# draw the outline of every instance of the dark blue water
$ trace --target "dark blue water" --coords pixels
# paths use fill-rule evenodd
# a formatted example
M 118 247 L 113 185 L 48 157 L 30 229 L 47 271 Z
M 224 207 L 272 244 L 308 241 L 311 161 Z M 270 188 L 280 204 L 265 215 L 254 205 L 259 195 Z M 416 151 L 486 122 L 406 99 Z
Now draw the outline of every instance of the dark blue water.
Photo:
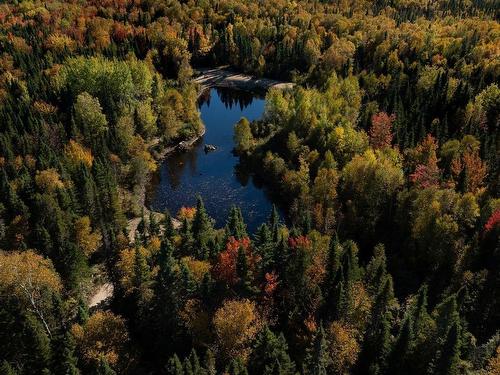
M 160 167 L 157 183 L 153 185 L 153 191 L 150 195 L 150 203 L 153 210 L 160 211 L 168 210 L 175 216 L 182 206 L 195 206 L 197 194 L 201 195 L 210 216 L 214 218 L 218 227 L 222 227 L 225 223 L 231 206 L 236 205 L 240 207 L 249 230 L 252 233 L 271 213 L 272 203 L 269 195 L 248 172 L 239 165 L 239 158 L 233 154 L 233 125 L 244 116 L 250 121 L 257 119 L 263 114 L 265 101 L 262 96 L 230 89 L 210 89 L 200 99 L 201 117 L 206 128 L 206 134 L 192 149 L 169 156 Z M 205 153 L 204 144 L 212 144 L 218 146 L 216 151 Z

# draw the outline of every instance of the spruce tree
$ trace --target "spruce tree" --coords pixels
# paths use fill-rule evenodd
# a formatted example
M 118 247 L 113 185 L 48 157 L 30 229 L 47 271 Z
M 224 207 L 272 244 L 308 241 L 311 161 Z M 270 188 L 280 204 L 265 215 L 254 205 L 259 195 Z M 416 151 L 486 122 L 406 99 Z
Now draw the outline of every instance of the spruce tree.
M 205 352 L 204 362 L 203 366 L 206 372 L 206 375 L 216 375 L 217 371 L 216 370 L 216 365 L 215 358 L 214 354 L 211 349 L 207 349 L 206 354 Z
M 390 354 L 389 365 L 389 373 L 394 375 L 401 374 L 408 374 L 412 373 L 411 355 L 414 343 L 413 332 L 413 325 L 411 315 L 408 315 L 404 321 L 400 329 L 398 336 Z
M 241 211 L 237 206 L 233 206 L 230 211 L 230 212 L 226 226 L 226 235 L 235 237 L 237 239 L 241 239 L 247 237 L 246 226 L 243 219 Z
M 52 359 L 54 373 L 57 375 L 76 375 L 80 374 L 80 373 L 77 367 L 77 359 L 74 354 L 75 348 L 75 344 L 73 338 L 69 332 L 67 332 L 57 337 L 54 341 L 54 345 L 53 349 L 54 355 Z
M 432 373 L 435 375 L 457 375 L 461 373 L 459 370 L 461 341 L 460 336 L 461 336 L 460 332 L 461 330 L 458 322 L 454 322 L 449 331 L 444 344 L 439 352 L 435 367 Z
M 387 276 L 382 288 L 379 292 L 372 307 L 371 318 L 366 332 L 359 364 L 361 372 L 369 374 L 383 374 L 386 369 L 387 358 L 390 352 L 391 346 L 390 338 L 391 316 L 391 307 L 394 297 L 392 282 L 392 278 Z
M 295 375 L 295 365 L 288 355 L 288 346 L 284 336 L 281 334 L 277 336 L 266 326 L 258 335 L 255 342 L 253 351 L 249 361 L 249 369 L 251 374 L 274 375 Z
M 164 217 L 162 221 L 163 227 L 163 237 L 169 240 L 173 240 L 172 239 L 175 234 L 175 230 L 173 225 L 172 218 L 168 210 L 167 209 L 164 213 Z
M 206 259 L 208 255 L 208 250 L 207 245 L 211 238 L 213 229 L 213 224 L 206 210 L 201 196 L 197 196 L 197 202 L 196 213 L 193 219 L 192 226 L 191 228 L 197 252 L 199 258 Z
M 169 360 L 166 366 L 167 374 L 170 375 L 183 375 L 185 374 L 183 366 L 177 354 L 174 354 Z
M 279 238 L 279 233 L 280 217 L 276 206 L 273 203 L 272 211 L 269 220 L 269 226 L 271 230 L 272 233 L 272 237 L 274 242 L 278 242 Z
M 5 360 L 4 359 L 2 363 L 0 366 L 0 375 L 17 375 L 17 373 L 11 365 Z
M 159 235 L 160 231 L 160 227 L 155 215 L 153 211 L 150 211 L 149 218 L 149 234 L 150 232 L 151 236 L 155 236 Z
M 304 374 L 309 375 L 327 375 L 329 366 L 331 361 L 328 351 L 328 342 L 326 338 L 324 330 L 321 324 L 312 342 L 312 345 L 308 352 L 305 362 L 305 365 L 303 370 Z
M 99 360 L 99 361 L 95 370 L 95 375 L 116 375 L 116 373 L 110 366 L 107 360 L 103 357 Z

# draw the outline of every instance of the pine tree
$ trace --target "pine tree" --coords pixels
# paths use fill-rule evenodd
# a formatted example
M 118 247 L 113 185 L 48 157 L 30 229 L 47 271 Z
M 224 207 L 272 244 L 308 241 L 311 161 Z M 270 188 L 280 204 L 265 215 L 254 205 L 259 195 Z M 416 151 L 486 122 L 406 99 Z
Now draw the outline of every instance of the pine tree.
M 381 374 L 385 372 L 387 358 L 390 351 L 391 344 L 390 340 L 391 306 L 393 304 L 394 296 L 392 282 L 392 278 L 387 276 L 383 287 L 378 293 L 372 308 L 371 319 L 365 334 L 363 349 L 360 360 L 361 372 L 372 374 Z
M 185 374 L 183 366 L 177 354 L 174 354 L 169 360 L 166 367 L 167 373 L 167 374 L 172 375 L 183 375 Z
M 26 342 L 26 351 L 31 354 L 26 364 L 27 368 L 28 368 L 35 373 L 41 373 L 47 372 L 50 365 L 50 360 L 52 353 L 51 354 L 50 340 L 42 325 L 34 316 L 28 315 L 25 322 L 25 332 L 22 334 L 27 338 Z
M 272 233 L 272 237 L 274 242 L 278 242 L 279 238 L 279 233 L 280 217 L 276 206 L 273 203 L 272 211 L 269 220 L 269 226 L 271 230 Z
M 254 243 L 257 253 L 261 258 L 260 266 L 264 270 L 269 270 L 273 262 L 273 249 L 275 245 L 272 240 L 272 234 L 267 224 L 263 223 L 257 230 L 255 237 Z
M 156 219 L 156 216 L 153 211 L 150 211 L 149 220 L 149 232 L 151 235 L 152 236 L 157 236 L 160 232 L 160 228 L 159 224 Z
M 322 324 L 320 327 L 317 332 L 312 343 L 312 346 L 309 350 L 305 362 L 305 366 L 303 370 L 304 374 L 309 375 L 328 375 L 328 367 L 331 360 L 328 353 L 328 344 Z
M 80 373 L 77 367 L 77 359 L 74 354 L 75 346 L 74 340 L 69 332 L 67 332 L 64 334 L 59 336 L 54 342 L 54 346 L 53 350 L 54 354 L 52 360 L 54 372 L 57 375 L 76 375 L 80 374 Z
M 239 281 L 238 282 L 238 286 L 240 291 L 240 295 L 247 296 L 252 292 L 252 287 L 251 272 L 249 268 L 246 254 L 244 248 L 240 246 L 238 250 L 236 266 L 236 270 Z
M 110 366 L 108 362 L 105 358 L 101 358 L 98 363 L 97 367 L 95 370 L 95 375 L 116 375 L 116 373 Z
M 366 284 L 368 287 L 369 292 L 373 295 L 375 295 L 382 285 L 381 285 L 387 275 L 385 250 L 383 245 L 380 244 L 375 247 L 374 251 L 374 255 L 367 266 L 365 276 Z
M 392 349 L 389 362 L 389 373 L 394 374 L 410 374 L 412 369 L 411 360 L 411 353 L 414 345 L 413 338 L 413 325 L 411 315 L 408 315 L 404 321 L 396 341 Z
M 266 326 L 259 334 L 256 339 L 253 352 L 249 361 L 250 365 L 249 369 L 251 374 L 274 375 L 295 375 L 295 365 L 290 358 L 288 354 L 288 346 L 284 336 L 281 334 L 277 336 Z
M 235 237 L 237 239 L 242 239 L 247 237 L 246 226 L 243 219 L 241 211 L 237 206 L 233 206 L 230 211 L 229 217 L 226 226 L 226 235 Z
M 197 202 L 196 213 L 193 219 L 192 226 L 192 231 L 195 243 L 196 248 L 198 252 L 198 256 L 205 260 L 208 256 L 208 250 L 207 245 L 211 238 L 212 237 L 213 225 L 212 221 L 208 215 L 203 202 L 201 196 L 197 196 Z
M 229 375 L 248 375 L 248 371 L 245 365 L 241 359 L 237 358 L 232 360 L 228 367 L 227 366 L 226 373 Z
M 172 239 L 175 234 L 175 230 L 173 225 L 172 218 L 168 210 L 167 209 L 164 213 L 164 217 L 162 222 L 163 224 L 163 237 L 169 240 L 173 240 Z
M 180 233 L 181 239 L 181 249 L 184 255 L 191 255 L 192 253 L 193 248 L 194 244 L 194 240 L 191 228 L 191 226 L 186 217 L 183 221 Z
M 11 365 L 5 360 L 4 360 L 0 366 L 0 375 L 17 375 L 17 373 Z
M 460 374 L 459 368 L 458 366 L 460 362 L 460 349 L 461 345 L 460 332 L 460 327 L 458 323 L 454 322 L 449 331 L 443 346 L 439 353 L 439 356 L 436 362 L 436 365 L 434 369 L 433 374 L 438 375 L 456 375 Z
M 159 351 L 158 355 L 166 353 L 174 353 L 176 343 L 172 338 L 176 337 L 178 330 L 178 311 L 183 302 L 183 299 L 180 294 L 180 289 L 177 273 L 178 265 L 173 255 L 173 247 L 169 240 L 165 239 L 162 242 L 158 259 L 158 272 L 154 289 L 153 314 L 155 318 L 153 322 L 153 331 L 149 334 L 157 339 L 154 343 L 155 349 Z
M 215 357 L 212 351 L 213 350 L 207 349 L 204 359 L 204 367 L 206 371 L 206 375 L 216 375 L 216 366 Z

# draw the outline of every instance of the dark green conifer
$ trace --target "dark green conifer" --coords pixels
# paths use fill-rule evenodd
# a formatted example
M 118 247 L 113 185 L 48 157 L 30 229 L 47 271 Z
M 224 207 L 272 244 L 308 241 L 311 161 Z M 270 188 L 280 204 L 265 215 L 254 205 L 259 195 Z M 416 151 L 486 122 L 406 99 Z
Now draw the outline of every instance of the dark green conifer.
M 295 375 L 295 365 L 288 355 L 288 345 L 283 335 L 276 336 L 267 326 L 257 336 L 253 351 L 249 361 L 249 369 L 251 374 L 274 375 Z
M 328 342 L 326 338 L 324 330 L 321 324 L 312 342 L 312 345 L 308 352 L 303 370 L 304 374 L 311 375 L 328 375 L 328 368 L 330 364 L 331 360 L 328 351 Z

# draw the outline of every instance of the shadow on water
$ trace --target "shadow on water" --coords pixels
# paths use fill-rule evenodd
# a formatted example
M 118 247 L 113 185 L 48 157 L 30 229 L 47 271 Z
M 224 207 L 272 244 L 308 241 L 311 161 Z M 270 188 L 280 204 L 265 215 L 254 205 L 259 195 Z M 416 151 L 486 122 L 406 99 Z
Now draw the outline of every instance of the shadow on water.
M 195 206 L 197 194 L 203 197 L 208 213 L 215 219 L 217 227 L 223 226 L 232 205 L 241 207 L 245 221 L 250 232 L 254 232 L 257 227 L 269 217 L 273 201 L 271 195 L 263 186 L 262 182 L 252 174 L 247 167 L 239 163 L 239 158 L 233 154 L 233 126 L 242 116 L 251 121 L 261 117 L 264 110 L 264 93 L 254 93 L 226 88 L 212 88 L 201 95 L 199 101 L 201 116 L 206 128 L 205 136 L 188 151 L 173 154 L 163 161 L 149 189 L 148 202 L 152 209 L 159 211 L 169 210 L 172 214 L 176 214 L 182 206 Z M 205 153 L 204 144 L 212 144 L 218 147 L 216 151 Z

